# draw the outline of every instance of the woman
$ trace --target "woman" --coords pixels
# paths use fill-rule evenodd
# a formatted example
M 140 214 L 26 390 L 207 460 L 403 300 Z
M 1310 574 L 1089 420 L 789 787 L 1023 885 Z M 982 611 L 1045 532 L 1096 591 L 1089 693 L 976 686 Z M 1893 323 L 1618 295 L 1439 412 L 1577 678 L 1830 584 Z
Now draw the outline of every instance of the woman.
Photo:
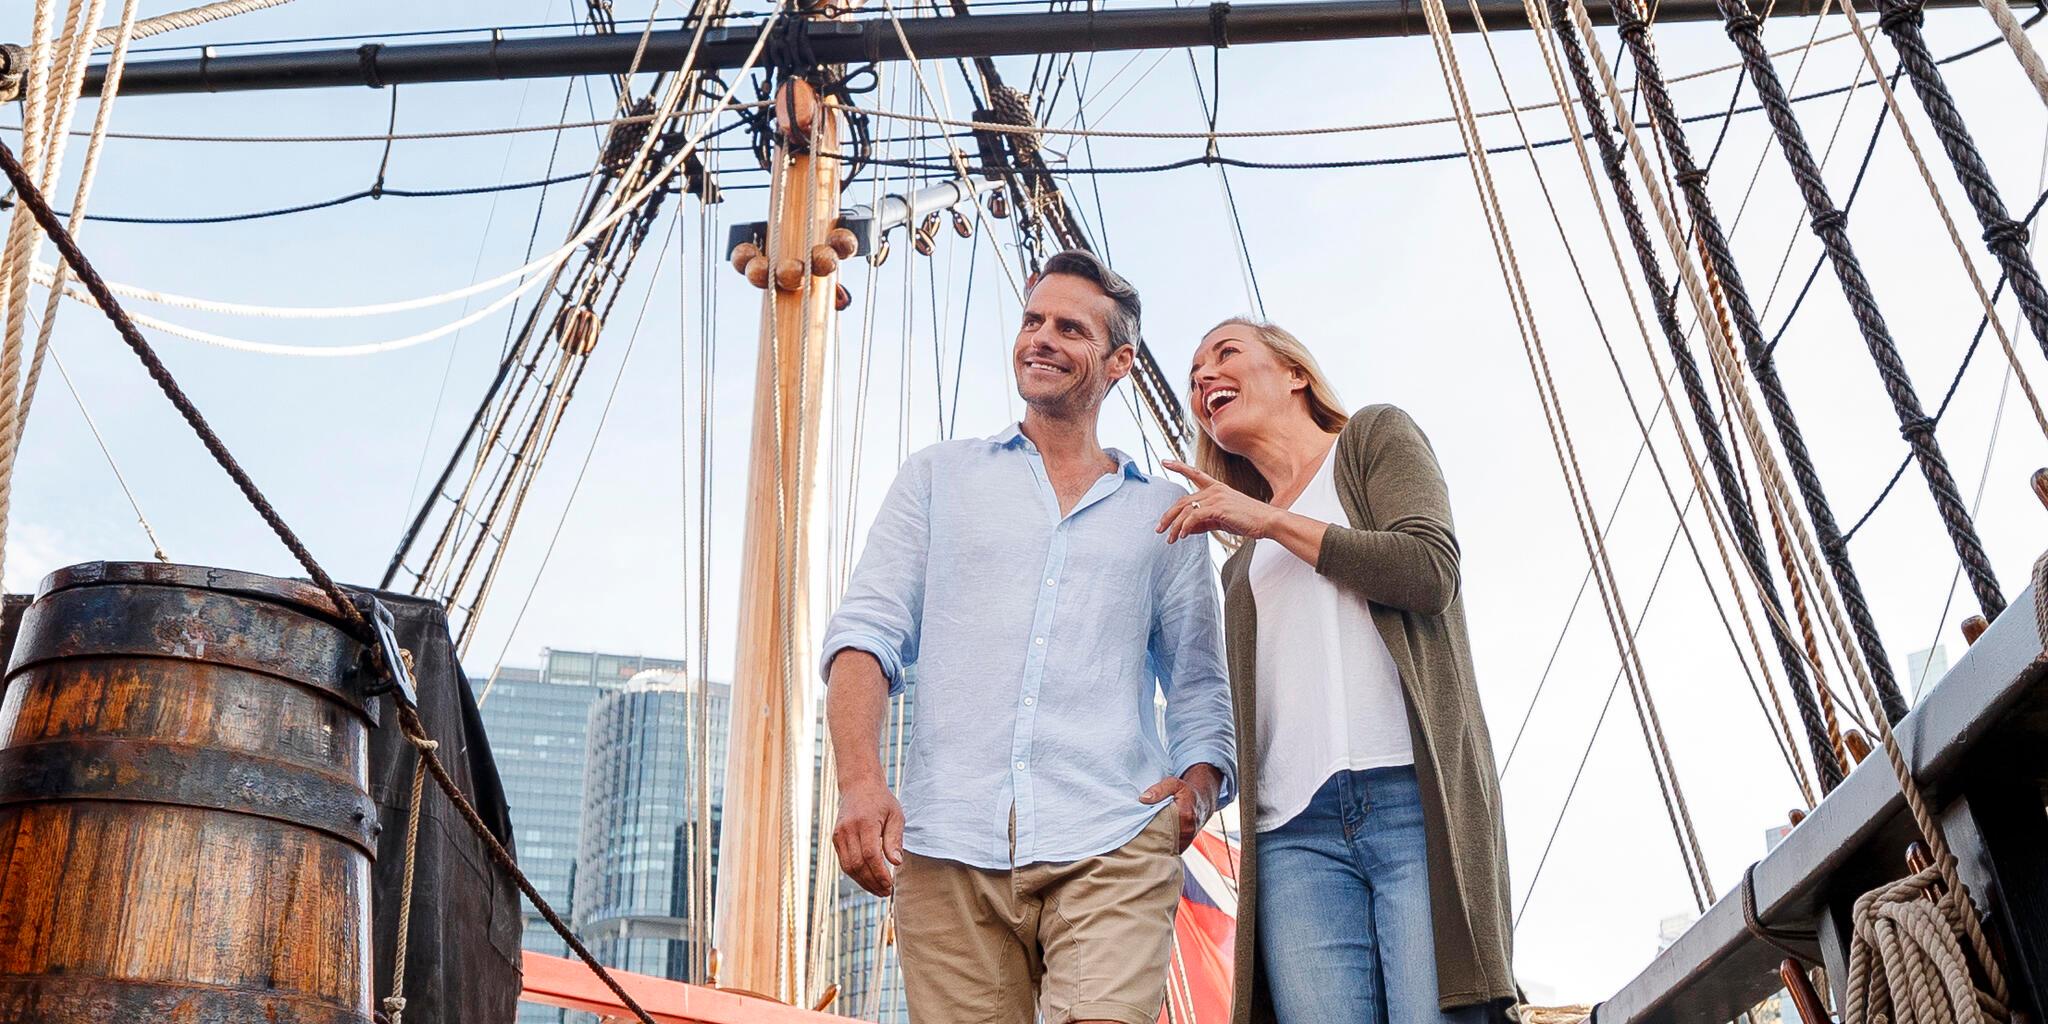
M 1459 559 L 1444 481 L 1425 437 L 1404 411 L 1380 404 L 1347 416 L 1311 355 L 1293 335 L 1271 324 L 1233 318 L 1206 335 L 1193 360 L 1191 401 L 1200 427 L 1195 467 L 1166 463 L 1195 486 L 1158 524 L 1171 542 L 1213 531 L 1237 549 L 1223 567 L 1227 644 L 1236 707 L 1242 835 L 1236 952 L 1235 1024 L 1412 1024 L 1499 1019 L 1516 994 L 1511 972 L 1506 854 L 1492 751 L 1473 676 L 1459 587 Z

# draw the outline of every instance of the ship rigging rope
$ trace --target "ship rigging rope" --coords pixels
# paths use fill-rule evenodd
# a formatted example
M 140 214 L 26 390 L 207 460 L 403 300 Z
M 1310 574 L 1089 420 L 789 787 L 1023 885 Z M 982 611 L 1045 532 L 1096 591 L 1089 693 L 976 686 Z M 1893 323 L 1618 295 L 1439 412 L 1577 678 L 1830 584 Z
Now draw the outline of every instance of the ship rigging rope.
M 1708 495 L 1708 522 L 1720 559 L 1765 676 L 1765 687 L 1759 687 L 1746 659 L 1695 537 L 1686 523 L 1686 512 L 1679 500 L 1660 456 L 1650 443 L 1655 414 L 1646 422 L 1620 363 L 1540 164 L 1537 160 L 1525 126 L 1518 113 L 1514 119 L 1525 152 L 1591 316 L 1663 490 L 1719 616 L 1766 722 L 1788 763 L 1791 774 L 1811 804 L 1811 791 L 1800 767 L 1786 743 L 1790 735 L 1777 732 L 1783 720 L 1782 708 L 1777 723 L 1772 720 L 1770 708 L 1765 702 L 1764 688 L 1769 688 L 1773 699 L 1776 695 L 1746 606 L 1741 599 L 1740 580 L 1729 558 L 1709 492 L 1697 469 L 1697 462 L 1682 428 L 1676 432 L 1693 472 L 1694 492 Z M 1638 332 L 1650 357 L 1664 391 L 1659 410 L 1669 403 L 1668 384 L 1663 384 L 1664 374 L 1656 358 L 1613 228 L 1605 212 L 1574 109 L 1542 30 L 1547 16 L 1535 3 L 1525 0 L 1525 15 L 1538 30 L 1535 36 L 1554 91 L 1560 102 L 1588 192 L 1599 212 L 1605 241 L 1616 272 L 1623 285 Z M 1512 106 L 1512 92 L 1493 46 L 1491 35 L 1478 11 L 1474 12 L 1475 21 L 1504 94 Z M 1586 492 L 1587 523 L 1599 532 L 1598 520 L 1593 517 L 1590 491 Z M 1675 779 L 1675 767 L 1671 767 L 1666 753 L 1666 763 Z
M 1806 675 L 1800 652 L 1792 643 L 1751 508 L 1750 491 L 1716 425 L 1717 418 L 1685 336 L 1679 330 L 1675 295 L 1654 258 L 1640 211 L 1620 163 L 1621 158 L 1591 82 L 1584 55 L 1570 29 L 1568 13 L 1561 5 L 1554 4 L 1538 18 L 1555 29 L 1569 64 L 1625 224 L 1655 306 L 1659 324 L 1674 361 L 1674 372 L 1680 375 L 1699 430 L 1720 485 L 1730 532 L 1735 536 L 1772 632 L 1773 640 L 1786 669 L 1787 685 L 1797 693 L 1805 692 Z M 1775 735 L 1780 735 L 1810 807 L 1813 798 L 1811 786 L 1789 749 L 1797 744 L 1768 669 L 1768 664 L 1718 527 L 1714 530 L 1717 546 L 1733 587 L 1770 699 L 1767 719 L 1776 711 Z M 1677 435 L 1696 489 L 1707 499 L 1710 526 L 1716 526 L 1714 491 L 1708 487 L 1695 453 L 1682 428 Z M 1675 404 L 1660 361 L 1644 330 L 1645 351 L 1653 367 L 1657 367 L 1663 402 Z M 1825 758 L 1829 747 L 1815 727 L 1814 719 L 1802 714 L 1812 749 Z M 1597 196 L 1588 161 L 1581 160 L 1591 191 Z M 1748 188 L 1753 189 L 1758 175 L 1753 171 Z
M 1858 643 L 1887 700 L 1881 703 L 1886 717 L 1900 717 L 1905 712 L 1886 655 L 1830 507 L 1774 363 L 1764 345 L 1757 317 L 1733 260 L 1731 249 L 1705 189 L 1705 173 L 1695 164 L 1647 37 L 1648 28 L 1632 0 L 1613 0 L 1622 40 L 1632 54 L 1659 138 L 1677 170 L 1676 183 L 1707 246 L 1753 374 L 1776 426 L 1793 474 L 1854 627 Z M 1698 310 L 1714 308 L 1670 209 L 1659 202 L 1659 211 L 1675 261 L 1686 270 L 1686 286 Z M 1782 484 L 1774 461 L 1762 457 L 1771 447 L 1758 433 L 1750 439 L 1769 488 Z M 1622 123 L 1647 183 L 1651 178 L 1632 123 Z M 1713 318 L 1704 316 L 1718 361 L 1728 337 L 1714 330 Z M 1745 389 L 1734 389 L 1745 415 L 1750 409 Z M 1741 370 L 1731 366 L 1721 371 L 1732 380 L 1741 380 Z M 1822 596 L 1833 612 L 1833 591 L 1821 586 Z M 1794 515 L 1793 520 L 1804 541 L 1804 521 Z M 1603 65 L 1612 103 L 1619 103 Z M 1598 55 L 1597 43 L 1588 38 L 1587 45 Z M 1575 0 L 1575 19 L 1584 2 Z M 1662 194 L 1651 187 L 1652 198 Z M 1581 36 L 1590 34 L 1581 24 Z
M 1697 310 L 1706 311 L 1714 308 L 1691 260 L 1690 249 L 1662 189 L 1662 181 L 1653 173 L 1644 147 L 1631 119 L 1624 116 L 1618 121 L 1661 226 L 1683 282 Z M 1599 69 L 1612 109 L 1626 114 L 1627 107 L 1595 37 L 1582 0 L 1573 0 L 1568 18 L 1558 21 L 1560 27 L 1570 23 L 1591 53 L 1590 62 L 1573 47 L 1566 46 L 1567 57 L 1573 57 L 1574 77 L 1583 79 L 1588 62 Z M 1773 454 L 1743 387 L 1732 390 L 1741 424 L 1749 440 L 1767 489 L 1783 492 L 1783 483 Z M 1698 321 L 1708 335 L 1708 349 L 1721 375 L 1739 380 L 1734 367 L 1732 349 L 1716 318 L 1702 315 Z M 1803 716 L 1814 710 L 1811 696 L 1795 688 Z M 1832 751 L 1816 750 L 1816 766 L 1825 774 Z M 1804 524 L 1795 518 L 1794 529 L 1805 541 Z M 1580 81 L 1582 97 L 1587 91 L 1588 81 Z M 1810 732 L 1819 719 L 1808 718 Z M 1596 116 L 1594 121 L 1604 124 L 1605 120 Z M 1610 165 L 1610 177 L 1616 169 Z M 1700 474 L 1695 463 L 1693 473 Z M 1760 588 L 1763 574 L 1758 574 Z
M 1617 608 L 1619 595 L 1604 537 L 1588 527 L 1589 520 L 1598 526 L 1571 435 L 1536 323 L 1533 308 L 1500 204 L 1458 63 L 1443 0 L 1424 0 L 1424 9 L 1438 61 L 1465 146 L 1472 155 L 1469 165 L 1496 256 L 1560 468 L 1563 472 L 1576 523 L 1590 558 L 1602 568 L 1596 575 L 1602 604 L 1652 755 L 1652 763 L 1696 904 L 1703 911 L 1714 899 L 1691 820 L 1675 776 L 1666 779 L 1667 749 L 1660 758 L 1661 725 L 1657 723 L 1653 703 L 1646 708 L 1642 665 L 1625 607 Z
M 1953 906 L 1969 907 L 1968 897 L 1956 873 L 1956 863 L 1905 764 L 1889 720 L 1881 713 L 1873 719 L 1908 806 L 1936 854 L 1932 868 L 1946 884 Z M 1790 499 L 1762 433 L 1760 422 L 1744 390 L 1734 390 L 1745 431 L 1750 435 L 1760 468 L 1772 493 L 1789 507 Z M 1690 266 L 1675 217 L 1654 181 L 1645 176 L 1655 208 L 1686 282 L 1698 299 L 1698 282 Z M 2004 998 L 2004 982 L 1973 912 L 1956 915 L 1991 984 L 1994 997 Z M 1601 56 L 1583 0 L 1572 0 L 1572 17 L 1599 64 L 1610 100 L 1619 109 L 1623 104 Z M 1881 697 L 1854 647 L 1844 650 L 1865 698 L 1873 705 L 1882 705 Z M 1732 345 L 1714 326 L 1708 332 L 1718 344 L 1709 347 L 1716 360 L 1734 369 Z M 2043 604 L 2043 563 L 2036 563 L 2037 618 L 2042 622 L 2044 636 L 2048 636 L 2048 604 Z M 1817 559 L 1802 521 L 1793 516 L 1793 524 L 1804 553 L 1818 575 Z M 1630 123 L 1622 122 L 1639 169 L 1648 170 L 1645 155 Z M 1830 616 L 1839 622 L 1840 613 L 1824 583 L 1820 588 Z M 1646 69 L 1645 80 L 1655 83 L 1654 58 Z M 1639 37 L 1628 40 L 1633 49 L 1643 42 Z M 1850 1019 L 1859 1022 L 1864 1019 L 1851 1010 Z M 1859 987 L 1852 983 L 1852 1001 Z M 1632 16 L 1633 8 L 1623 7 Z
M 292 0 L 222 0 L 214 3 L 152 17 L 135 23 L 131 39 L 138 40 L 182 29 L 189 28 L 239 15 L 284 5 Z M 115 45 L 121 31 L 120 26 L 110 26 L 99 30 L 92 38 L 90 46 L 94 49 Z
M 1899 420 L 1900 430 L 1912 447 L 1945 526 L 1987 617 L 1995 617 L 2005 604 L 1993 571 L 1934 431 L 1846 231 L 1846 215 L 1835 206 L 1774 66 L 1760 42 L 1760 22 L 1743 0 L 1719 0 L 1729 35 L 1741 53 L 1806 205 L 1810 223 L 1829 255 L 1847 302 Z M 1895 694 L 1883 710 L 1894 719 L 1903 716 L 1904 704 Z M 1890 91 L 1873 57 L 1872 64 L 1882 90 Z
M 2044 66 L 2042 59 L 2026 33 L 2024 26 L 2013 12 L 2007 0 L 1980 0 L 2013 52 L 2027 78 L 2045 104 L 2048 104 L 2048 66 Z
M 29 312 L 29 276 L 40 239 L 32 216 L 18 214 L 10 220 L 4 257 L 0 257 L 0 305 L 4 305 L 4 337 L 0 337 L 0 544 L 2 548 L 11 511 L 12 483 L 21 440 L 51 336 L 56 309 L 48 309 L 38 331 L 38 341 L 25 373 L 22 367 L 25 328 Z M 56 186 L 82 80 L 89 60 L 79 26 L 95 24 L 104 12 L 104 0 L 72 0 L 68 10 L 61 62 L 44 67 L 44 61 L 55 56 L 41 46 L 32 54 L 27 83 L 42 90 L 60 82 L 64 90 L 57 103 L 45 111 L 34 101 L 24 104 L 24 145 L 28 164 L 46 192 Z M 91 144 L 92 155 L 79 186 L 78 204 L 88 197 L 102 135 L 95 135 Z M 104 131 L 120 68 L 117 62 L 96 119 L 96 129 Z M 37 42 L 42 43 L 51 29 L 48 14 L 54 13 L 54 0 L 44 0 L 37 5 Z M 125 57 L 125 37 L 135 19 L 135 0 L 128 0 L 123 15 L 123 45 L 116 50 L 117 61 Z M 32 140 L 36 144 L 33 153 L 26 148 Z
M 10 180 L 20 198 L 131 349 L 220 466 L 331 602 L 345 629 L 357 640 L 374 647 L 374 632 L 363 613 L 320 564 L 266 498 L 173 377 L 51 209 L 29 173 L 4 143 L 0 143 L 0 172 Z M 519 868 L 440 761 L 415 711 L 401 703 L 398 708 L 401 729 L 418 750 L 430 773 L 501 870 L 505 872 L 567 945 L 643 1024 L 653 1024 L 652 1018 L 581 942 Z M 758 44 L 747 60 L 748 70 L 760 55 Z M 403 671 L 401 666 L 385 665 L 385 672 Z
M 247 353 L 315 358 L 335 358 L 375 354 L 413 347 L 451 334 L 488 317 L 533 290 L 592 237 L 615 224 L 653 193 L 692 153 L 711 129 L 708 118 L 705 127 L 691 137 L 668 164 L 652 173 L 643 188 L 571 238 L 570 243 L 537 260 L 491 280 L 416 299 L 354 307 L 285 307 L 224 303 L 112 284 L 110 290 L 130 293 L 130 297 L 207 312 L 278 318 L 346 317 L 376 315 L 432 306 L 474 295 L 530 271 L 539 271 L 481 308 L 438 327 L 395 338 L 338 346 L 317 346 L 249 340 L 208 332 L 139 314 L 131 314 L 135 322 L 189 340 Z M 65 296 L 91 305 L 91 295 L 67 287 Z
M 2048 292 L 2027 250 L 2025 229 L 2010 217 L 1995 182 L 1948 91 L 1939 68 L 1932 61 L 1921 29 L 1922 9 L 1919 3 L 1906 0 L 1878 0 L 1880 28 L 1889 36 L 1922 101 L 1922 105 L 1980 222 L 1984 241 L 2011 280 L 2012 290 L 2044 351 L 2048 353 Z M 2002 598 L 1990 603 L 2003 607 Z M 1986 615 L 1995 614 L 1987 605 Z
M 479 294 L 524 278 L 525 282 L 487 308 L 494 310 L 530 288 L 596 236 L 615 225 L 661 187 L 695 153 L 699 143 L 709 135 L 711 120 L 707 117 L 706 126 L 691 137 L 666 164 L 649 174 L 645 185 L 627 197 L 610 199 L 606 215 L 594 219 L 556 250 L 489 279 L 463 287 L 421 297 L 367 305 L 315 307 L 258 305 L 218 301 L 108 283 L 112 294 L 212 313 L 279 318 L 365 316 L 430 307 Z M 244 342 L 202 332 L 137 317 L 135 321 L 195 340 L 280 354 L 310 355 L 359 354 L 361 349 L 384 351 L 432 339 L 421 335 L 362 345 L 328 348 Z M 764 31 L 734 83 L 740 82 L 753 67 L 769 34 Z M 729 108 L 738 88 L 729 85 L 711 111 L 712 118 Z M 436 338 L 474 320 L 467 318 L 426 333 Z M 642 150 L 649 153 L 655 138 L 651 132 Z

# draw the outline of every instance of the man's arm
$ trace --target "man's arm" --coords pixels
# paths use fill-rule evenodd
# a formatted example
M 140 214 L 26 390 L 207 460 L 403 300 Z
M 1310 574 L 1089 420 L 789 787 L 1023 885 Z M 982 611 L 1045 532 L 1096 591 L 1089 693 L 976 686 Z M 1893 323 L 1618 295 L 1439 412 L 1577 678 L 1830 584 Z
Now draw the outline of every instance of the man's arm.
M 886 897 L 893 891 L 893 865 L 902 863 L 903 808 L 890 790 L 880 760 L 881 727 L 888 696 L 903 689 L 905 667 L 916 660 L 928 557 L 930 470 L 928 459 L 918 454 L 902 467 L 870 528 L 862 555 L 841 603 L 826 628 L 821 671 L 827 682 L 828 722 L 837 759 L 840 807 L 833 839 L 843 870 L 867 891 Z
M 1236 751 L 1230 690 L 1224 656 L 1221 616 L 1216 575 L 1205 543 L 1168 545 L 1151 638 L 1151 660 L 1167 702 L 1165 712 L 1166 744 L 1176 776 L 1149 788 L 1141 799 L 1151 804 L 1173 794 L 1181 810 L 1181 849 L 1185 849 L 1211 814 L 1235 797 Z
M 828 672 L 827 714 L 837 765 L 840 810 L 832 839 L 844 871 L 867 891 L 887 898 L 893 891 L 893 867 L 902 863 L 902 809 L 888 784 L 878 751 L 890 684 L 880 662 L 869 652 L 845 648 L 834 658 Z

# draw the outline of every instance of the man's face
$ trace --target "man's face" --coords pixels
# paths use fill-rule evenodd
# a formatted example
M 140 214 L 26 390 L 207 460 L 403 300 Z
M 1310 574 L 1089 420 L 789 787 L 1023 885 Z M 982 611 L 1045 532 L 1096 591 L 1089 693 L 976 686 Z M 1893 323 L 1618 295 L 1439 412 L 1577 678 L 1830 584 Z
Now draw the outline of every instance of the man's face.
M 1019 395 L 1029 405 L 1047 412 L 1070 413 L 1097 407 L 1112 385 L 1129 373 L 1135 350 L 1129 344 L 1110 351 L 1109 320 L 1116 309 L 1115 302 L 1090 280 L 1067 274 L 1045 276 L 1030 292 L 1013 353 Z

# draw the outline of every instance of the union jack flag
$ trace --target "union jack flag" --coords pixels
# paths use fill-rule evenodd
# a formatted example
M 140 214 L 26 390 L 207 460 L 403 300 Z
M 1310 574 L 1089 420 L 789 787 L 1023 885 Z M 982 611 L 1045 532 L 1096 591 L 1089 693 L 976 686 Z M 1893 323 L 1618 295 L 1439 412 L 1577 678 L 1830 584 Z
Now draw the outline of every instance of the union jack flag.
M 1229 1024 L 1233 977 L 1233 950 L 1236 927 L 1238 843 L 1214 821 L 1183 854 L 1184 882 L 1176 920 L 1176 940 L 1169 968 L 1168 996 L 1159 1024 Z

